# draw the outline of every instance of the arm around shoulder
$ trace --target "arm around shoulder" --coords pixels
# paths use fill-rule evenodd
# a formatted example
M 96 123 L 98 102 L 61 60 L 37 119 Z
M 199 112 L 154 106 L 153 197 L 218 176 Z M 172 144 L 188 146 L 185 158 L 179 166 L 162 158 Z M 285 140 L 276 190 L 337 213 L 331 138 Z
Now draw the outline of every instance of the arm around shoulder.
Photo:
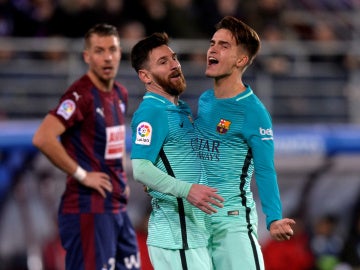
M 186 198 L 192 185 L 193 184 L 178 180 L 157 168 L 150 160 L 142 159 L 133 159 L 132 161 L 133 173 L 134 179 L 139 182 L 147 186 L 152 189 L 166 194 L 170 194 L 176 197 Z

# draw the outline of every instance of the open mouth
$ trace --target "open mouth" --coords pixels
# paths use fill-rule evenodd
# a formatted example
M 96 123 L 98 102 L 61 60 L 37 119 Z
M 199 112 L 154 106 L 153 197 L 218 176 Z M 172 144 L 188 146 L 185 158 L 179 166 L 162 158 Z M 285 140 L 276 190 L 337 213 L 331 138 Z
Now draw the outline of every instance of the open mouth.
M 179 72 L 175 72 L 171 74 L 170 77 L 171 78 L 177 78 L 181 76 L 181 73 Z
M 103 67 L 103 71 L 108 72 L 112 71 L 113 69 L 113 68 L 109 66 L 110 67 Z
M 208 65 L 218 64 L 219 62 L 217 59 L 213 57 L 209 57 L 208 60 Z

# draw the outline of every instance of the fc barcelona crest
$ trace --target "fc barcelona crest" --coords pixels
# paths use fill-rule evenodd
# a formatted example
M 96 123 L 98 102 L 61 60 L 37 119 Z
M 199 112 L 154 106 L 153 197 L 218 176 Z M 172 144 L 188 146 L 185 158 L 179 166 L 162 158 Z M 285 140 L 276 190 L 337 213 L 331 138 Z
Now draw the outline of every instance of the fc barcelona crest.
M 221 119 L 217 125 L 216 129 L 218 133 L 223 134 L 224 134 L 229 130 L 231 123 L 232 122 L 224 119 Z

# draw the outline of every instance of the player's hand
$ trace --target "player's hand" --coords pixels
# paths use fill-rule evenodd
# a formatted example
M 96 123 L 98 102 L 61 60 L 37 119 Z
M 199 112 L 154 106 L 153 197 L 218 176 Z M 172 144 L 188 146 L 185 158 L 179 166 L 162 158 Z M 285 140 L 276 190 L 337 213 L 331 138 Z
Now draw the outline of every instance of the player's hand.
M 125 197 L 129 198 L 131 193 L 130 186 L 128 185 L 126 185 L 124 190 L 123 193 L 125 196 Z
M 270 234 L 273 239 L 278 241 L 289 240 L 294 233 L 292 227 L 296 223 L 293 219 L 285 218 L 284 219 L 278 220 L 271 223 L 270 228 Z
M 204 212 L 208 214 L 216 213 L 217 211 L 215 207 L 213 206 L 216 206 L 222 208 L 223 206 L 222 202 L 225 200 L 221 197 L 221 196 L 217 194 L 217 190 L 208 186 L 197 184 L 192 184 L 191 188 L 188 195 L 186 199 L 193 205 L 195 206 Z
M 85 179 L 80 182 L 81 183 L 86 186 L 92 188 L 96 190 L 105 198 L 106 196 L 106 191 L 111 192 L 113 188 L 111 182 L 110 183 L 110 178 L 107 174 L 100 172 L 87 172 L 87 177 L 86 175 Z

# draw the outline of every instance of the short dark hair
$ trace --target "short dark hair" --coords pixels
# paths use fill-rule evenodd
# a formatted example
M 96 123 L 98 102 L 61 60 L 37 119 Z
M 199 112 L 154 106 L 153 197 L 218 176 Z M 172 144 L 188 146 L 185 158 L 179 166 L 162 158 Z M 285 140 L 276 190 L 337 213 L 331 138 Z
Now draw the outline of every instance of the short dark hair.
M 234 17 L 230 16 L 225 16 L 222 20 L 215 25 L 216 30 L 222 29 L 226 29 L 230 31 L 235 39 L 237 45 L 241 45 L 249 54 L 250 64 L 260 50 L 260 39 L 258 35 L 255 30 L 251 28 L 251 27 L 240 20 Z
M 117 37 L 120 41 L 120 38 L 118 30 L 115 26 L 108 24 L 104 23 L 101 23 L 97 24 L 88 30 L 84 37 L 85 43 L 85 48 L 89 48 L 90 46 L 90 40 L 91 36 L 95 34 L 99 36 L 105 37 L 106 36 L 113 36 Z
M 135 70 L 137 73 L 140 69 L 144 68 L 144 66 L 147 62 L 149 58 L 149 54 L 153 49 L 163 45 L 168 45 L 169 41 L 169 37 L 168 37 L 167 33 L 163 32 L 162 33 L 156 32 L 149 36 L 139 41 L 139 42 L 135 44 L 131 51 L 131 62 L 132 66 Z

